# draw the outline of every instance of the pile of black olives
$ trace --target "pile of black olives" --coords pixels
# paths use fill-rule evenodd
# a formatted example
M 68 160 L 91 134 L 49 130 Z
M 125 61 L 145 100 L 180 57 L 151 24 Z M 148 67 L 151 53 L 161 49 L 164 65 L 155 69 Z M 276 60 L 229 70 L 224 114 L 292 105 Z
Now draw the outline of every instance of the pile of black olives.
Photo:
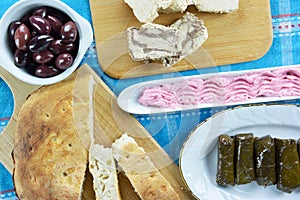
M 62 72 L 71 66 L 78 52 L 79 40 L 78 31 L 76 25 L 68 15 L 52 7 L 42 6 L 28 12 L 19 20 L 11 23 L 8 29 L 8 38 L 10 46 L 14 56 L 14 62 L 17 67 L 22 68 L 32 75 L 45 78 L 54 76 Z

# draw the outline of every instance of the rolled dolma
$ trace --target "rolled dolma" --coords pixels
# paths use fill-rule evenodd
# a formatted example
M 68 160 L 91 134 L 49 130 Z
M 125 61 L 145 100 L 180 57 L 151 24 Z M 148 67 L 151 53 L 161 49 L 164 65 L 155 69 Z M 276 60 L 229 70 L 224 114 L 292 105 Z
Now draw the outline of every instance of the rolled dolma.
M 234 137 L 231 137 L 227 135 L 220 135 L 218 139 L 218 152 L 217 167 L 217 171 L 216 182 L 220 185 L 226 186 L 227 185 L 235 185 L 234 166 L 234 145 L 235 147 Z
M 246 133 L 242 134 L 237 134 L 235 137 L 235 150 L 236 154 L 235 159 L 236 166 L 235 170 L 236 178 L 235 180 L 236 184 L 245 184 L 249 183 L 254 180 L 255 180 L 254 159 L 253 160 L 254 152 L 254 138 L 252 133 Z
M 277 189 L 278 189 L 285 192 L 290 193 L 298 187 L 299 187 L 300 183 L 300 169 L 299 158 L 297 149 L 297 145 L 295 140 L 285 139 L 275 139 L 276 156 L 277 160 L 276 162 L 277 174 Z
M 276 161 L 275 154 L 275 144 L 274 139 L 270 136 L 269 135 L 264 137 L 256 139 L 254 143 L 254 149 L 255 169 L 256 180 L 258 184 L 258 185 L 267 186 L 276 184 L 276 172 L 275 159 Z

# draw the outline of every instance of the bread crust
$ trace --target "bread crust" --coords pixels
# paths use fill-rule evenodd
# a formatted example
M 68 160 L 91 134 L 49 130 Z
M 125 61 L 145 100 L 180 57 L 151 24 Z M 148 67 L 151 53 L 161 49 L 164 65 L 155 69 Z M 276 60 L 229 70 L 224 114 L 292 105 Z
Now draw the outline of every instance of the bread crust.
M 74 80 L 68 80 L 52 85 L 42 87 L 29 96 L 18 114 L 16 131 L 13 154 L 15 165 L 13 176 L 17 196 L 23 200 L 49 200 L 55 199 L 59 200 L 70 199 L 81 199 L 82 187 L 87 166 L 88 152 L 81 142 L 73 118 L 73 101 L 72 92 L 74 88 Z M 86 77 L 81 80 L 83 84 L 88 84 L 91 77 Z
M 112 144 L 113 155 L 118 162 L 118 165 L 124 170 L 125 174 L 128 178 L 137 193 L 142 200 L 156 200 L 160 199 L 167 200 L 179 200 L 179 196 L 174 189 L 170 184 L 166 178 L 160 173 L 142 147 L 139 146 L 134 139 L 126 134 L 124 134 Z

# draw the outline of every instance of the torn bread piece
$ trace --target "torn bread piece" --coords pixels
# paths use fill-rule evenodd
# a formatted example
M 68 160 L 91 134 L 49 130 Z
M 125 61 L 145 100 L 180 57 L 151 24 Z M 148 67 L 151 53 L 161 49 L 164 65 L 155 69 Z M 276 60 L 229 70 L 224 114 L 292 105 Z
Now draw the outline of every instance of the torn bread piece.
M 128 0 L 124 0 L 125 3 L 129 5 L 129 6 L 133 11 L 133 12 L 136 17 L 141 23 L 145 23 L 152 22 L 159 16 L 158 11 L 161 10 L 168 8 L 171 5 L 172 1 L 172 0 Z
M 96 200 L 119 200 L 121 199 L 119 191 L 118 181 L 116 168 L 115 161 L 112 155 L 112 148 L 105 148 L 104 146 L 97 144 L 91 146 L 89 154 L 89 170 L 93 177 L 93 185 L 96 197 Z
M 124 134 L 112 144 L 113 155 L 118 162 L 118 164 L 124 171 L 126 176 L 127 176 L 135 190 L 142 200 L 155 200 L 159 199 L 170 200 L 176 200 L 180 198 L 174 189 L 163 175 L 160 173 L 142 147 L 139 146 L 134 139 L 126 134 Z
M 88 158 L 88 152 L 81 142 L 77 128 L 74 120 L 73 111 L 73 98 L 72 93 L 75 86 L 74 79 L 69 79 L 52 85 L 44 86 L 33 92 L 22 106 L 18 114 L 13 152 L 14 164 L 13 178 L 16 191 L 18 198 L 24 200 L 32 200 L 39 199 L 48 200 L 52 199 L 69 200 L 81 199 L 82 195 L 82 189 L 86 171 Z M 93 89 L 93 76 L 85 76 L 77 80 L 80 84 L 82 89 L 87 93 Z M 83 102 L 89 102 L 92 97 L 87 95 Z M 81 109 L 88 109 L 88 103 L 86 103 Z M 86 121 L 86 117 L 83 114 L 81 120 Z
M 195 15 L 187 12 L 186 14 L 169 27 L 161 25 L 150 23 L 145 24 L 140 28 L 131 27 L 127 29 L 127 37 L 128 41 L 129 53 L 133 60 L 138 61 L 142 61 L 149 62 L 154 60 L 158 60 L 162 61 L 164 67 L 168 67 L 173 66 L 182 59 L 196 51 L 208 38 L 208 33 L 203 21 L 198 19 Z

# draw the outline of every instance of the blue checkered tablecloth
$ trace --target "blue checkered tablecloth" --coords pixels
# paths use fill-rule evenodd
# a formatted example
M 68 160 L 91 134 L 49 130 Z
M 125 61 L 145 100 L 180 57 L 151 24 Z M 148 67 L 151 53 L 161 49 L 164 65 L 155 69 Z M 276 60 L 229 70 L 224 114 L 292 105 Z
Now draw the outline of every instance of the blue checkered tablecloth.
M 87 63 L 93 68 L 110 88 L 117 95 L 125 88 L 133 84 L 148 80 L 203 73 L 230 71 L 273 67 L 280 66 L 296 65 L 300 64 L 300 4 L 299 0 L 270 0 L 273 28 L 273 42 L 270 50 L 260 59 L 254 61 L 205 69 L 187 71 L 180 73 L 176 73 L 159 75 L 122 80 L 117 80 L 109 77 L 101 70 L 97 61 L 95 43 L 89 48 L 82 62 Z M 145 115 L 135 115 L 136 119 L 147 129 L 158 142 L 169 154 L 176 162 L 178 159 L 180 148 L 185 139 L 195 126 L 213 114 L 228 108 L 222 107 L 210 108 L 165 114 Z M 12 93 L 4 81 L 0 77 L 0 134 L 7 124 L 12 114 L 14 105 Z M 17 199 L 14 192 L 14 188 L 11 175 L 7 171 L 0 163 L 0 200 Z M 91 22 L 91 17 L 89 4 L 89 0 L 62 0 Z M 17 1 L 15 0 L 8 0 L 0 2 L 0 18 L 7 8 Z M 292 101 L 279 102 L 281 103 L 300 104 L 300 100 L 290 100 Z

